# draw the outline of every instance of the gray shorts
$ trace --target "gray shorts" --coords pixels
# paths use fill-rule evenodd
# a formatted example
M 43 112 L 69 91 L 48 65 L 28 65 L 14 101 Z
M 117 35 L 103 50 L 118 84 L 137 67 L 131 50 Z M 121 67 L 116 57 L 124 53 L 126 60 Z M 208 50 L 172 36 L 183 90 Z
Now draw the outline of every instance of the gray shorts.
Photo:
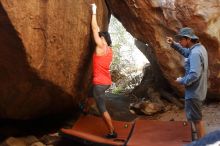
M 106 110 L 105 99 L 105 91 L 111 86 L 109 85 L 94 85 L 93 88 L 93 95 L 95 99 L 96 103 L 100 113 L 102 114 L 103 113 L 108 110 Z
M 197 99 L 188 99 L 186 100 L 185 101 L 185 110 L 186 116 L 188 121 L 198 121 L 202 120 L 202 110 L 201 112 L 202 105 L 202 101 L 200 101 Z

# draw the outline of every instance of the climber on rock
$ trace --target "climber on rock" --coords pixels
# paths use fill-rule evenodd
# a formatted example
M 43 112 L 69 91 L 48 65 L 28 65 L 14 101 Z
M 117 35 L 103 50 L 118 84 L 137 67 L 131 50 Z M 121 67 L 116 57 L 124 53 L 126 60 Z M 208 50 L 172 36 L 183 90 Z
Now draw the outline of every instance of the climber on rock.
M 112 83 L 110 71 L 110 65 L 112 61 L 112 57 L 113 57 L 111 45 L 111 40 L 110 36 L 108 32 L 102 32 L 98 31 L 100 30 L 97 23 L 96 14 L 96 8 L 97 8 L 95 4 L 91 4 L 92 8 L 92 21 L 91 23 L 92 27 L 93 35 L 96 45 L 95 51 L 93 55 L 93 95 L 100 113 L 102 116 L 104 121 L 108 128 L 109 132 L 106 136 L 106 138 L 116 138 L 117 134 L 112 123 L 112 120 L 106 108 L 105 101 L 105 91 L 109 88 Z

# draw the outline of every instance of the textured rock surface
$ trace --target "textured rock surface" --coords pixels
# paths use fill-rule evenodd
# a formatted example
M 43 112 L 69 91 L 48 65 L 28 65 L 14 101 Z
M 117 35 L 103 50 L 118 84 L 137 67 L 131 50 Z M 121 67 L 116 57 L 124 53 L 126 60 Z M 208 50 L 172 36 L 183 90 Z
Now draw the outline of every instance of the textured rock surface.
M 150 62 L 157 66 L 162 72 L 162 74 L 173 88 L 178 90 L 181 95 L 183 95 L 183 87 L 177 85 L 174 81 L 175 79 L 183 74 L 183 60 L 179 54 L 171 49 L 166 43 L 166 36 L 174 36 L 181 27 L 188 26 L 193 28 L 198 36 L 199 36 L 201 41 L 208 50 L 210 75 L 209 82 L 209 88 L 208 92 L 210 97 L 219 97 L 220 93 L 220 23 L 220 0 L 212 1 L 208 1 L 200 0 L 196 1 L 190 0 L 148 0 L 150 1 L 141 0 L 135 1 L 137 0 L 107 0 L 108 5 L 112 11 L 113 15 L 121 21 L 124 26 L 134 37 L 143 42 L 148 44 L 148 58 Z M 158 76 L 162 76 L 159 73 Z
M 85 95 L 90 77 L 91 56 L 92 52 L 91 30 L 90 26 L 91 14 L 88 1 L 84 0 L 76 1 L 69 0 L 61 1 L 54 1 L 42 0 L 38 1 L 22 0 L 0 0 L 0 84 L 0 118 L 24 119 L 35 118 L 42 116 L 61 113 L 65 113 L 71 110 Z M 158 83 L 162 86 L 169 84 L 181 94 L 184 88 L 173 82 L 177 77 L 183 75 L 183 64 L 181 56 L 174 51 L 165 43 L 165 36 L 174 36 L 178 29 L 184 26 L 192 27 L 200 38 L 201 42 L 206 46 L 209 54 L 209 66 L 210 70 L 209 87 L 209 95 L 213 97 L 220 95 L 220 22 L 220 0 L 211 1 L 197 0 L 199 1 L 187 0 L 147 0 L 105 0 L 112 12 L 122 23 L 129 32 L 140 41 L 149 44 L 146 50 L 147 56 L 156 71 Z M 98 10 L 98 22 L 102 29 L 106 29 L 108 21 L 108 14 L 106 5 L 104 0 L 97 0 Z M 162 79 L 163 75 L 167 82 Z
M 84 0 L 77 1 L 67 0 L 52 1 L 44 0 L 35 1 L 25 0 L 0 0 L 0 7 L 0 81 L 0 118 L 24 119 L 35 118 L 51 114 L 65 113 L 72 110 L 74 106 L 86 94 L 82 90 L 87 91 L 88 81 L 90 77 L 91 56 L 92 52 L 91 29 L 90 25 L 91 17 L 90 7 L 88 1 Z M 108 21 L 108 13 L 104 0 L 100 0 L 96 2 L 99 7 L 98 16 L 98 21 L 102 29 L 106 28 Z

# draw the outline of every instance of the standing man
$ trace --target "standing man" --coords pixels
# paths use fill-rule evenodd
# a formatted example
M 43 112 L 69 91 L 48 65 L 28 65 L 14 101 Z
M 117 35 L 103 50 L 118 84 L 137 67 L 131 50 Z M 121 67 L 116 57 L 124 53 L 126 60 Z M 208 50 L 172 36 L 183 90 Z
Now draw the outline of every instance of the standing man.
M 112 61 L 112 55 L 113 57 L 111 45 L 111 40 L 110 36 L 108 32 L 99 32 L 99 28 L 97 24 L 96 15 L 96 5 L 92 3 L 92 22 L 91 22 L 93 34 L 94 39 L 96 44 L 96 48 L 94 53 L 93 56 L 93 95 L 95 99 L 98 109 L 102 116 L 104 121 L 108 128 L 109 132 L 106 136 L 106 138 L 116 138 L 117 134 L 113 126 L 111 118 L 106 108 L 105 103 L 105 91 L 109 88 L 112 83 L 110 72 L 110 65 Z
M 182 77 L 177 77 L 176 82 L 185 86 L 185 109 L 187 120 L 191 122 L 193 135 L 196 134 L 198 138 L 200 138 L 204 136 L 205 132 L 202 122 L 202 111 L 201 113 L 202 102 L 205 100 L 207 92 L 208 69 L 208 57 L 207 52 L 205 48 L 202 44 L 199 43 L 199 39 L 194 33 L 192 29 L 188 27 L 187 27 L 180 29 L 180 30 L 177 36 L 178 40 L 179 38 L 179 43 L 176 43 L 171 37 L 167 37 L 167 43 L 171 45 L 172 49 L 173 48 L 185 57 L 185 75 Z

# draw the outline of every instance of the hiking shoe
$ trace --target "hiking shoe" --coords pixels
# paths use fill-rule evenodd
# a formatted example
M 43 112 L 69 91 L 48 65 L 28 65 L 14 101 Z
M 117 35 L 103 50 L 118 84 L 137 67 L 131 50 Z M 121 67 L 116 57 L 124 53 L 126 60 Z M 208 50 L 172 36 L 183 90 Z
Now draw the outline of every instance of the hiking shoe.
M 108 134 L 104 136 L 109 139 L 116 138 L 117 138 L 117 133 L 113 131 L 112 133 L 108 133 Z
M 194 141 L 198 140 L 198 136 L 197 132 L 192 132 L 192 141 Z

